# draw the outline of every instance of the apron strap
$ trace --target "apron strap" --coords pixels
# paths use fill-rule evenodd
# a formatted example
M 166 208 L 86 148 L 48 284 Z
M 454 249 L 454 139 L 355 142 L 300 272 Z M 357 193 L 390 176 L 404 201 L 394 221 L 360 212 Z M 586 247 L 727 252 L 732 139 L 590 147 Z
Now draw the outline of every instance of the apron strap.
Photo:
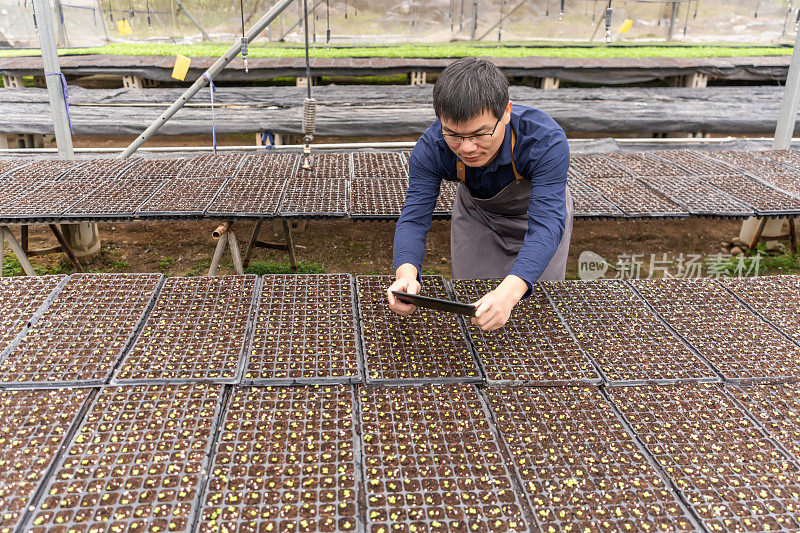
M 464 162 L 460 160 L 457 155 L 456 164 L 456 176 L 459 182 L 465 183 L 466 170 L 466 166 Z M 515 144 L 516 138 L 513 128 L 511 128 L 511 141 L 512 163 L 512 169 L 516 180 L 526 179 L 521 175 L 517 171 L 513 157 L 513 152 Z

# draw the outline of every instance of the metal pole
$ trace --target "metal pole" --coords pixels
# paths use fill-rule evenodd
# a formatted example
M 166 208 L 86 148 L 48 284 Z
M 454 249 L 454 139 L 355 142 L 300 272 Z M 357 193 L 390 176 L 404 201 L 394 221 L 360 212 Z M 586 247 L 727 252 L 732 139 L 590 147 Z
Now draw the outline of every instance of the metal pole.
M 667 40 L 670 41 L 673 39 L 673 34 L 674 28 L 678 7 L 678 0 L 672 0 L 672 9 L 670 22 L 668 32 L 668 36 Z
M 211 41 L 211 39 L 202 26 L 198 22 L 194 17 L 179 0 L 172 0 L 177 6 L 179 11 L 183 11 L 193 24 L 199 29 L 203 36 L 204 40 Z
M 37 25 L 44 67 L 46 83 L 49 98 L 51 114 L 53 121 L 56 141 L 60 157 L 67 159 L 74 159 L 74 153 L 64 93 L 55 39 L 52 14 L 48 0 L 34 0 L 34 5 L 37 17 Z
M 57 20 L 58 34 L 58 41 L 61 46 L 66 47 L 70 45 L 68 38 L 64 22 L 63 6 L 60 0 L 55 0 L 54 5 L 55 15 Z
M 475 39 L 477 28 L 478 9 L 477 5 L 477 1 L 473 1 L 473 22 L 471 36 L 471 40 L 474 41 Z
M 224 55 L 220 58 L 201 76 L 160 116 L 133 142 L 120 154 L 119 158 L 127 158 L 132 154 L 145 142 L 201 89 L 207 85 L 208 81 L 205 75 L 212 79 L 228 65 L 237 55 L 241 50 L 242 40 L 237 40 Z M 279 0 L 245 35 L 246 42 L 251 42 L 257 36 L 286 8 L 295 0 Z M 43 3 L 43 0 L 36 0 Z
M 773 145 L 773 149 L 779 150 L 788 149 L 790 145 L 795 126 L 800 98 L 800 31 L 798 31 L 795 42 L 787 78 L 784 95 L 781 104 L 779 117 L 775 133 Z
M 492 26 L 483 34 L 477 39 L 478 41 L 482 40 L 491 33 L 494 28 L 498 26 L 501 22 L 511 16 L 514 12 L 525 4 L 527 0 L 521 0 L 518 4 L 507 13 L 496 23 Z
M 304 19 L 302 16 L 298 21 L 293 24 L 286 32 L 283 32 L 281 37 L 278 41 L 283 42 L 286 37 L 299 25 L 303 23 Z M 316 4 L 315 3 L 309 12 L 312 13 L 326 0 L 318 0 Z M 301 12 L 302 10 L 302 1 L 299 5 L 301 6 Z

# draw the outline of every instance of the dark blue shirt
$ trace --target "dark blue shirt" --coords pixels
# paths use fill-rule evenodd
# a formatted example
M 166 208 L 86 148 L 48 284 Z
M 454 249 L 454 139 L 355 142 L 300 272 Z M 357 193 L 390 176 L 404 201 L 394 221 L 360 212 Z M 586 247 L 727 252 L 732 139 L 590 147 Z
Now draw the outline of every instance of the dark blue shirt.
M 516 179 L 512 168 L 511 127 L 515 131 L 516 141 L 513 151 L 513 158 L 518 173 L 531 181 L 528 230 L 514 265 L 509 273 L 521 277 L 530 287 L 544 271 L 557 249 L 564 231 L 567 213 L 565 192 L 569 158 L 569 147 L 564 131 L 549 115 L 537 109 L 520 105 L 512 105 L 510 123 L 506 128 L 503 142 L 495 159 L 486 166 L 477 168 L 466 167 L 465 184 L 474 196 L 484 198 L 492 197 Z M 409 168 L 410 179 L 405 204 L 397 224 L 394 240 L 393 259 L 395 269 L 406 263 L 412 264 L 421 272 L 427 234 L 431 225 L 432 215 L 440 189 L 442 179 L 456 181 L 456 156 L 442 137 L 441 122 L 437 119 L 420 138 L 412 152 Z

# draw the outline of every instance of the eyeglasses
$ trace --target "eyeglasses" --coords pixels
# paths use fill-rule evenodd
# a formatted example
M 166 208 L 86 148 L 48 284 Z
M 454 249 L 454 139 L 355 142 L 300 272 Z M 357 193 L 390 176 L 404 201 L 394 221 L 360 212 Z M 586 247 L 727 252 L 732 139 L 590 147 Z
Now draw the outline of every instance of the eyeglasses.
M 490 133 L 476 134 L 468 136 L 464 136 L 452 134 L 446 134 L 442 131 L 442 135 L 446 142 L 455 145 L 459 145 L 467 139 L 476 144 L 488 142 L 490 138 L 494 135 L 496 129 L 502 117 L 502 115 L 497 121 Z

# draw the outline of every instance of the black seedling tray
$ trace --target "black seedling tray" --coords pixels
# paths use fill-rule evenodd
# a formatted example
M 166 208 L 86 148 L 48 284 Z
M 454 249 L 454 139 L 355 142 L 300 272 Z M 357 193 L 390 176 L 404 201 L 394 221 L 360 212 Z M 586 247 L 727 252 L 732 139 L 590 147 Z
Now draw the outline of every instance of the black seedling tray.
M 275 216 L 288 180 L 275 178 L 255 177 L 251 178 L 234 178 L 227 181 L 219 193 L 207 209 L 206 214 L 213 217 L 254 218 L 260 219 Z
M 318 275 L 267 275 L 262 280 L 262 290 L 243 378 L 243 383 L 259 385 L 268 384 L 299 384 L 354 383 L 363 381 L 363 361 L 358 333 L 354 281 L 351 274 L 322 274 Z M 321 345 L 319 337 L 323 335 L 327 336 Z

